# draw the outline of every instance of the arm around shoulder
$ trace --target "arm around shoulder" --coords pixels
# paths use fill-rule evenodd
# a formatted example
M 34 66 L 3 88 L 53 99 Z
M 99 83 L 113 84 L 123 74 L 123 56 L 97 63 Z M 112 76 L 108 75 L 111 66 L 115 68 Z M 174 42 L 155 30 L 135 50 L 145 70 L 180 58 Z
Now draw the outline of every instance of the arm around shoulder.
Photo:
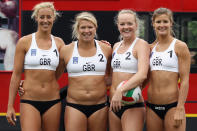
M 102 50 L 106 57 L 110 57 L 112 53 L 112 49 L 110 45 L 106 44 L 101 41 L 99 41 L 99 44 Z

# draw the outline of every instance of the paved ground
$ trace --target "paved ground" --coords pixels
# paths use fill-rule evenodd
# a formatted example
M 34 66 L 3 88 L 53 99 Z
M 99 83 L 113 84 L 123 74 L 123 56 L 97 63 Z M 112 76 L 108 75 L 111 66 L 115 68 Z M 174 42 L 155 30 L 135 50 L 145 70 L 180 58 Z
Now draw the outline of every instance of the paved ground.
M 17 121 L 16 127 L 13 127 L 9 126 L 7 122 L 5 117 L 0 117 L 0 131 L 20 131 L 20 123 L 21 122 Z M 187 118 L 187 127 L 186 131 L 197 131 L 197 117 L 191 117 L 193 118 L 189 117 L 191 118 Z M 62 123 L 60 127 L 59 131 L 64 131 L 63 126 L 62 127 L 63 123 Z M 16 118 L 19 120 L 19 117 Z M 146 131 L 145 128 L 144 131 Z

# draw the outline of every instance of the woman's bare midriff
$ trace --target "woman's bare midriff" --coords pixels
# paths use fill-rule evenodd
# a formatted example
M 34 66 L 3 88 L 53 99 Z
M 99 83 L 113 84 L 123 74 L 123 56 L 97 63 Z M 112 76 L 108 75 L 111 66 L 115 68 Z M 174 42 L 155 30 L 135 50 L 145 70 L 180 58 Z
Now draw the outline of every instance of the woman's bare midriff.
M 148 102 L 152 103 L 153 104 L 168 104 L 172 103 L 176 101 L 178 101 L 179 88 L 178 87 L 178 73 L 165 71 L 152 71 L 150 76 L 150 84 L 148 88 Z
M 55 73 L 54 71 L 44 70 L 25 70 L 25 80 L 23 84 L 23 87 L 25 91 L 24 95 L 20 98 L 23 99 L 33 100 L 44 101 L 48 101 L 61 98 L 60 97 L 59 92 L 59 86 L 55 77 Z
M 98 104 L 106 102 L 106 100 L 107 88 L 104 80 L 104 76 L 81 76 L 77 77 L 71 77 L 68 79 L 69 83 L 69 86 L 67 96 L 67 102 L 75 103 L 85 105 L 91 105 Z

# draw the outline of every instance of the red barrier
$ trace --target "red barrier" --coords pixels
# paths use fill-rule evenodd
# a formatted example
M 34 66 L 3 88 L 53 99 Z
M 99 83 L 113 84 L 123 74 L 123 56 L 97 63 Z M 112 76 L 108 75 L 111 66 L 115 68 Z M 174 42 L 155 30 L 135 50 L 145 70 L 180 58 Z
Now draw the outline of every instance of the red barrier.
M 9 92 L 9 85 L 12 73 L 13 72 L 4 71 L 0 71 L 0 91 L 1 89 L 0 94 L 0 113 L 3 113 L 7 111 L 8 94 Z M 67 85 L 68 81 L 68 78 L 67 73 L 64 73 L 61 77 L 58 82 L 60 87 L 61 88 Z M 19 103 L 20 97 L 17 95 L 15 103 L 15 106 L 16 112 L 19 112 Z M 24 78 L 23 74 L 22 77 L 23 78 Z

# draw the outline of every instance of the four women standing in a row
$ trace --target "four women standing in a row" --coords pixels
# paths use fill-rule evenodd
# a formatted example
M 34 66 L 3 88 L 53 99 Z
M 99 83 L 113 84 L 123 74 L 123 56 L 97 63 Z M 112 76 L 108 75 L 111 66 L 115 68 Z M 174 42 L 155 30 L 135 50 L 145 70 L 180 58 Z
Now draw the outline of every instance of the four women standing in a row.
M 111 131 L 122 131 L 132 130 L 139 131 L 143 129 L 146 114 L 147 128 L 148 131 L 159 130 L 185 130 L 185 116 L 184 103 L 187 97 L 188 87 L 190 60 L 189 52 L 185 43 L 175 39 L 172 35 L 172 24 L 173 26 L 172 12 L 168 9 L 164 8 L 160 8 L 155 11 L 153 15 L 152 23 L 155 31 L 156 37 L 155 43 L 150 48 L 147 42 L 137 37 L 136 33 L 139 26 L 136 13 L 130 10 L 122 10 L 118 13 L 116 23 L 121 36 L 122 40 L 114 45 L 113 54 L 111 47 L 95 39 L 97 26 L 97 22 L 94 16 L 88 12 L 83 12 L 77 15 L 73 27 L 73 37 L 78 40 L 68 45 L 64 45 L 63 41 L 58 38 L 53 38 L 51 34 L 51 30 L 55 17 L 55 9 L 47 6 L 41 5 L 38 10 L 34 10 L 35 19 L 38 23 L 38 31 L 31 35 L 21 38 L 18 43 L 15 58 L 15 66 L 11 81 L 8 109 L 7 116 L 8 122 L 14 124 L 13 119 L 14 113 L 13 104 L 22 71 L 23 63 L 25 68 L 25 81 L 24 86 L 25 92 L 21 101 L 21 120 L 22 130 L 26 130 L 26 127 L 30 125 L 36 130 L 41 128 L 44 130 L 52 130 L 58 126 L 45 122 L 55 119 L 48 117 L 46 121 L 47 114 L 54 115 L 53 109 L 57 106 L 58 111 L 55 117 L 58 121 L 60 109 L 58 104 L 54 107 L 52 106 L 43 111 L 42 106 L 37 104 L 48 103 L 49 106 L 52 101 L 58 101 L 52 105 L 59 102 L 59 95 L 52 95 L 45 90 L 48 89 L 55 94 L 56 86 L 53 81 L 57 80 L 66 65 L 68 73 L 68 84 L 69 86 L 66 100 L 67 102 L 65 114 L 65 125 L 66 131 L 71 131 L 76 130 L 85 131 L 89 130 L 94 131 L 101 130 L 105 131 L 107 128 L 108 115 L 109 113 L 109 123 Z M 121 101 L 123 93 L 138 86 L 142 86 L 144 81 L 147 77 L 149 66 L 149 55 L 150 57 L 150 71 L 148 77 L 150 84 L 148 91 L 147 114 L 145 112 L 143 96 L 137 103 L 131 105 L 122 105 Z M 112 78 L 112 86 L 110 90 L 110 111 L 108 112 L 107 99 L 106 94 L 107 90 L 106 81 L 110 81 L 111 74 L 110 63 L 113 69 Z M 45 57 L 50 55 L 51 59 L 47 59 L 41 64 L 41 59 L 38 59 L 40 62 L 33 63 L 28 60 L 40 52 L 44 52 L 40 57 Z M 46 53 L 54 47 L 55 48 L 52 53 L 54 53 L 60 63 L 56 71 L 55 68 L 58 64 L 54 65 L 55 56 Z M 29 119 L 29 115 L 38 116 L 39 112 L 41 117 L 32 118 L 30 123 L 25 119 Z M 117 87 L 124 79 L 129 81 L 121 87 L 117 89 Z M 178 80 L 180 76 L 181 84 L 180 90 L 178 87 Z M 42 77 L 43 73 L 50 77 Z M 113 63 L 120 63 L 114 66 Z M 44 39 L 39 39 L 42 35 Z M 27 60 L 28 52 L 30 56 Z M 19 58 L 20 56 L 20 62 L 17 62 Z M 42 92 L 48 96 L 41 94 Z M 40 93 L 34 93 L 36 91 Z

